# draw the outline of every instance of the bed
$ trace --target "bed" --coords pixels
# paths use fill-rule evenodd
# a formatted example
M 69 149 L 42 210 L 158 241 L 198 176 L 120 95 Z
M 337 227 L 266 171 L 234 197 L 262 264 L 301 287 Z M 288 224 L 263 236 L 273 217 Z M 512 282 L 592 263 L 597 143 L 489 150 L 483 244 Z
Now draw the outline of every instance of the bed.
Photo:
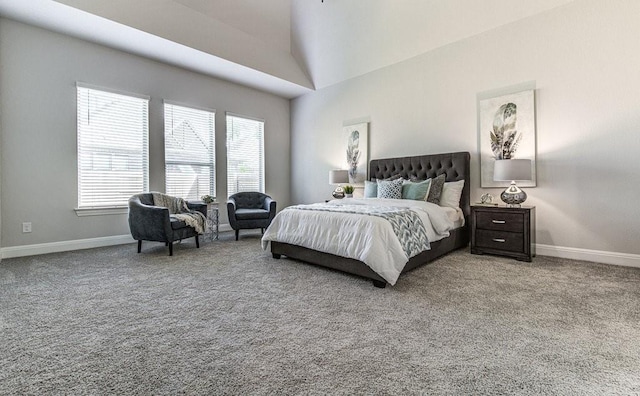
M 430 243 L 430 249 L 422 251 L 409 259 L 399 272 L 404 273 L 425 264 L 454 250 L 467 246 L 469 241 L 470 189 L 470 154 L 466 152 L 458 152 L 428 155 L 371 160 L 369 166 L 369 179 L 387 179 L 399 175 L 406 179 L 413 178 L 423 180 L 445 174 L 445 182 L 453 182 L 464 180 L 464 184 L 460 198 L 459 212 L 463 220 L 457 224 L 464 224 L 448 231 L 448 236 Z M 263 246 L 265 250 L 269 244 L 273 258 L 278 259 L 283 256 L 361 276 L 373 281 L 374 286 L 383 288 L 389 283 L 394 285 L 395 281 L 389 281 L 362 261 L 278 240 L 271 226 L 276 227 L 273 222 L 263 238 Z M 330 233 L 335 231 L 329 230 L 321 230 L 325 233 Z

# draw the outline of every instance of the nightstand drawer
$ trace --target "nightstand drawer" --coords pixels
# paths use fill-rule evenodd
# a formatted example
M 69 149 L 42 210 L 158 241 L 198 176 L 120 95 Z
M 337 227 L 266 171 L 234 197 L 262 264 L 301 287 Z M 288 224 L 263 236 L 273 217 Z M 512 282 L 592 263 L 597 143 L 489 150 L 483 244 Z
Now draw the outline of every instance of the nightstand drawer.
M 523 232 L 524 222 L 524 214 L 520 213 L 509 213 L 493 211 L 477 211 L 476 216 L 476 227 L 479 229 L 500 231 Z
M 521 253 L 524 252 L 524 239 L 522 233 L 506 232 L 500 231 L 480 230 L 476 230 L 476 247 L 487 248 L 506 251 L 517 252 Z

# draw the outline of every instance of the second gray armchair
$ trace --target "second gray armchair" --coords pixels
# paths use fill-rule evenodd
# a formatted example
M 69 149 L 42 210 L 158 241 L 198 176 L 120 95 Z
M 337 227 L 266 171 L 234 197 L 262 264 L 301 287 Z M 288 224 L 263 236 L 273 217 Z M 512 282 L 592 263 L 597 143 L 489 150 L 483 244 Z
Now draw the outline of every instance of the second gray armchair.
M 276 202 L 268 195 L 258 192 L 240 192 L 230 196 L 227 202 L 228 217 L 230 225 L 235 231 L 235 237 L 238 241 L 240 229 L 250 229 L 261 228 L 263 232 L 268 227 L 275 216 L 276 212 Z

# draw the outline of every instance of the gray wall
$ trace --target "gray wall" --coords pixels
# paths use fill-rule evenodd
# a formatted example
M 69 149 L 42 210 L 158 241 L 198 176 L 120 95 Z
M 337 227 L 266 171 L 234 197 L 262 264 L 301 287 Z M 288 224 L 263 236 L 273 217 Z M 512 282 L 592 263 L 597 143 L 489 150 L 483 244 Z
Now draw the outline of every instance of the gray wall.
M 290 107 L 289 100 L 101 46 L 6 19 L 0 19 L 0 108 L 3 114 L 0 120 L 1 142 L 1 247 L 9 247 L 129 234 L 126 214 L 99 216 L 77 217 L 73 209 L 77 206 L 76 127 L 76 81 L 150 96 L 150 189 L 164 191 L 164 156 L 162 99 L 216 109 L 217 194 L 220 200 L 226 200 L 225 110 L 265 119 L 266 189 L 278 202 L 281 208 L 290 201 Z M 21 224 L 27 221 L 33 222 L 33 233 L 23 235 Z M 222 210 L 222 221 L 226 223 L 226 210 Z
M 426 53 L 414 58 L 292 100 L 292 201 L 298 203 L 316 202 L 328 198 L 333 187 L 327 184 L 329 169 L 344 168 L 343 122 L 370 120 L 369 159 L 465 150 L 472 153 L 472 200 L 479 200 L 481 193 L 490 192 L 497 197 L 499 189 L 480 189 L 477 120 L 477 94 L 530 82 L 536 85 L 537 127 L 537 188 L 528 188 L 529 204 L 537 206 L 537 243 L 562 247 L 639 254 L 640 208 L 633 203 L 640 192 L 640 72 L 640 53 L 638 45 L 640 34 L 640 1 L 578 0 L 567 5 Z

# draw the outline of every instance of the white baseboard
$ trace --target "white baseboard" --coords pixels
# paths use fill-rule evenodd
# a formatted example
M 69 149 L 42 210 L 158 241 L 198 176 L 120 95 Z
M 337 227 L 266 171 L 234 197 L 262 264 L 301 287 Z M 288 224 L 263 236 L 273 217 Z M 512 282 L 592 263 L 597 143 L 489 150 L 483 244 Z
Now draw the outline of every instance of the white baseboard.
M 565 247 L 540 244 L 536 244 L 536 254 L 539 255 L 549 256 L 572 259 L 589 261 L 607 264 L 634 267 L 640 268 L 640 255 L 614 252 Z
M 6 258 L 19 257 L 92 248 L 125 244 L 134 243 L 135 241 L 129 234 L 123 235 L 76 240 L 8 247 L 0 249 L 0 258 Z M 540 255 L 572 259 L 589 261 L 607 264 L 634 267 L 640 268 L 640 255 L 614 252 L 556 246 L 540 244 L 536 244 L 536 253 Z M 220 232 L 224 232 L 232 230 L 229 224 L 222 224 L 218 227 Z
M 99 247 L 109 246 L 133 243 L 136 241 L 129 234 L 121 235 L 105 237 L 92 238 L 77 240 L 65 241 L 37 244 L 8 247 L 0 249 L 0 258 L 9 258 L 29 256 L 51 253 L 94 248 Z M 231 231 L 232 229 L 229 224 L 222 224 L 218 227 L 220 232 Z
M 27 245 L 1 248 L 1 258 L 8 258 L 28 256 L 50 253 L 93 248 L 99 247 L 133 243 L 136 241 L 129 234 L 123 235 L 66 241 Z

